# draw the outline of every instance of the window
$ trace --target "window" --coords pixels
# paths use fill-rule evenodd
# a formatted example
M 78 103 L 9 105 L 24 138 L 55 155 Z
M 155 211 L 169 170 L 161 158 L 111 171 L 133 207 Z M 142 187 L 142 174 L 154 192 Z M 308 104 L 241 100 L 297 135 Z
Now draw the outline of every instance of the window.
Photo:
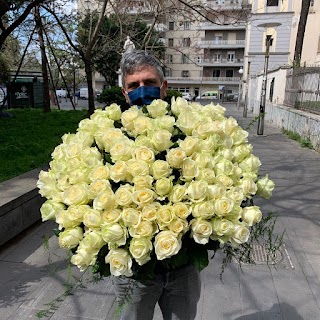
M 165 69 L 165 76 L 168 77 L 172 77 L 172 69 Z
M 184 21 L 184 30 L 189 30 L 190 29 L 190 25 L 191 25 L 190 21 Z
M 181 57 L 181 61 L 184 65 L 185 64 L 189 63 L 189 56 L 184 54 L 183 53 Z
M 228 51 L 227 54 L 227 61 L 230 62 L 234 62 L 235 60 L 235 52 L 233 51 Z
M 267 6 L 278 6 L 278 4 L 279 0 L 267 0 Z
M 169 54 L 167 56 L 167 62 L 169 63 L 173 63 L 173 55 Z
M 175 22 L 171 21 L 169 23 L 169 30 L 174 30 L 174 23 Z
M 213 60 L 216 62 L 221 62 L 221 55 L 219 52 L 218 54 L 214 54 Z
M 320 53 L 320 37 L 319 35 L 318 44 L 318 48 L 317 52 Z
M 313 7 L 314 5 L 314 0 L 310 0 L 310 7 Z
M 271 103 L 273 99 L 274 87 L 275 77 L 274 79 L 274 76 L 270 84 L 269 100 Z
M 212 77 L 220 77 L 220 70 L 213 70 Z
M 198 64 L 201 63 L 202 63 L 202 57 L 200 56 L 198 56 L 197 59 L 196 59 Z M 319 41 L 320 41 L 320 40 L 319 39 Z
M 169 47 L 173 47 L 174 43 L 174 39 L 173 38 L 169 38 L 168 41 L 168 45 Z
M 234 70 L 228 69 L 230 70 L 226 70 L 226 77 L 233 77 L 234 72 L 232 71 Z
M 189 77 L 189 71 L 187 70 L 183 70 L 181 74 L 183 78 L 184 77 Z
M 183 38 L 183 47 L 190 47 L 190 38 Z

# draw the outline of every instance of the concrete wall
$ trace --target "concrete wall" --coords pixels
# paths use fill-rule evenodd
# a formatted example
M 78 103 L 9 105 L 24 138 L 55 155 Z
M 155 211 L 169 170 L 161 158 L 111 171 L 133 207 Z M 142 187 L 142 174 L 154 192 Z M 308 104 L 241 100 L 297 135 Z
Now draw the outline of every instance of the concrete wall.
M 302 137 L 310 139 L 313 146 L 316 151 L 320 152 L 320 115 L 318 115 L 288 107 L 283 105 L 287 72 L 286 68 L 282 68 L 268 73 L 265 113 L 265 121 L 271 123 L 278 128 L 288 130 L 297 133 Z M 248 111 L 258 116 L 260 105 L 260 94 L 261 94 L 263 75 L 250 79 L 249 83 L 248 98 Z M 269 101 L 271 79 L 275 78 L 273 101 Z
M 1 183 L 0 184 L 0 192 L 1 196 L 0 201 L 0 246 L 7 242 L 32 225 L 41 219 L 40 208 L 45 199 L 39 195 L 36 185 L 40 169 L 35 169 L 20 176 Z

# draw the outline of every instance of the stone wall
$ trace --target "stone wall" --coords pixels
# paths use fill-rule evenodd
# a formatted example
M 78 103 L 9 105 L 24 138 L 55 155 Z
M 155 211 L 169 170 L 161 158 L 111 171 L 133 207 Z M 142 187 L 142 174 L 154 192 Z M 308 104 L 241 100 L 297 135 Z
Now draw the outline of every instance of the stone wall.
M 0 183 L 0 245 L 2 245 L 41 219 L 40 208 L 45 199 L 40 196 L 37 189 L 36 184 L 39 172 L 43 168 L 39 168 L 26 173 L 22 175 Z

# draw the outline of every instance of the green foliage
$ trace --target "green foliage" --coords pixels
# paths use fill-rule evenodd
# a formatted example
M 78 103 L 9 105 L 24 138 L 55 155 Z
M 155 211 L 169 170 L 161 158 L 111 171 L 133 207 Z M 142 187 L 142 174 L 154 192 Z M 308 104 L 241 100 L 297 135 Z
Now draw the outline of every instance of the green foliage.
M 120 87 L 116 86 L 115 86 L 108 89 L 104 89 L 98 99 L 99 102 L 104 103 L 107 105 L 112 105 L 110 104 L 114 103 L 118 104 L 121 108 L 122 112 L 123 111 L 129 108 L 129 106 L 125 99 L 125 98 Z
M 14 109 L 8 111 L 13 117 L 5 118 L 0 118 L 0 134 L 1 138 L 0 151 L 0 182 L 17 176 L 46 164 L 51 160 L 51 154 L 55 147 L 61 143 L 61 138 L 63 134 L 76 131 L 79 121 L 86 117 L 88 110 L 78 111 L 64 111 L 54 110 L 48 114 L 39 109 Z
M 289 130 L 285 130 L 283 127 L 282 132 L 282 133 L 286 134 L 289 138 L 298 142 L 303 147 L 309 148 L 310 149 L 314 149 L 312 143 L 309 138 L 305 138 L 300 136 L 298 133 Z
M 9 65 L 8 63 L 2 54 L 0 54 L 0 84 L 3 83 L 8 83 L 10 79 Z
M 104 18 L 94 51 L 93 56 L 93 63 L 97 71 L 104 76 L 108 84 L 112 86 L 116 85 L 118 77 L 117 73 L 122 55 L 124 43 L 127 35 L 130 35 L 130 39 L 134 42 L 136 48 L 140 50 L 144 38 L 149 28 L 144 20 L 139 20 L 135 17 L 128 15 L 111 15 Z M 78 34 L 78 40 L 81 46 L 85 47 L 89 41 L 90 33 L 90 28 L 87 26 L 95 26 L 99 17 L 94 13 L 91 15 L 86 15 L 79 25 Z M 159 41 L 160 36 L 158 32 L 152 31 L 148 43 L 153 45 L 152 46 L 154 54 L 160 58 L 163 56 L 165 49 L 161 41 Z M 147 48 L 151 47 L 147 43 Z
M 164 100 L 170 104 L 171 104 L 171 101 L 172 97 L 178 98 L 176 97 L 182 97 L 182 95 L 179 91 L 173 90 L 167 90 L 167 95 Z

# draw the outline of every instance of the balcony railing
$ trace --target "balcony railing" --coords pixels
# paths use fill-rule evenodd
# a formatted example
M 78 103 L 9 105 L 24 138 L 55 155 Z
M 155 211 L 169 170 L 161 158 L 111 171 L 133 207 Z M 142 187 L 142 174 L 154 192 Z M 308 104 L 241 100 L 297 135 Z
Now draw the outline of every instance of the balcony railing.
M 169 83 L 173 83 L 175 82 L 179 83 L 184 82 L 186 83 L 191 82 L 195 82 L 199 84 L 204 83 L 215 83 L 219 84 L 228 83 L 239 83 L 241 79 L 240 77 L 166 77 Z
M 221 48 L 226 47 L 224 48 L 237 47 L 245 47 L 245 40 L 202 40 L 198 42 L 198 46 L 201 48 Z
M 242 65 L 244 61 L 244 59 L 235 59 L 231 60 L 227 59 L 222 59 L 206 58 L 202 58 L 197 61 L 197 63 L 200 65 L 225 65 L 230 66 L 234 65 L 239 66 L 237 65 Z
M 245 22 L 241 22 L 232 24 L 227 23 L 223 25 L 219 24 L 214 24 L 210 22 L 203 22 L 202 24 L 201 22 L 198 28 L 200 30 L 231 30 L 229 29 L 236 30 L 245 30 L 246 28 L 246 24 Z

